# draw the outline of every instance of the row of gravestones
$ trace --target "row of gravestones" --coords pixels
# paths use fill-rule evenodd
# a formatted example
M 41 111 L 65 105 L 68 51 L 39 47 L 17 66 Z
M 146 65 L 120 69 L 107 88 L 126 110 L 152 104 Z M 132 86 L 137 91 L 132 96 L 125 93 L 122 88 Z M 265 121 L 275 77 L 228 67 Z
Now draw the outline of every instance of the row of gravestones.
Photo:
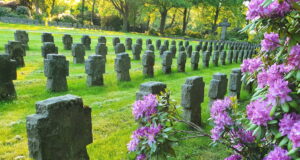
M 79 159 L 88 160 L 89 158 L 86 148 L 87 145 L 93 143 L 91 112 L 91 108 L 84 106 L 81 98 L 73 95 L 66 95 L 45 100 L 36 103 L 36 114 L 27 116 L 26 124 L 30 157 L 37 160 L 48 159 L 63 159 L 68 160 Z M 204 92 L 205 84 L 202 77 L 196 76 L 187 78 L 186 82 L 182 85 L 181 104 L 184 109 L 183 118 L 187 121 L 191 122 L 197 125 L 201 126 L 201 104 L 204 100 Z M 226 93 L 228 80 L 225 74 L 218 73 L 214 75 L 209 87 L 209 97 L 212 102 L 219 98 L 224 98 Z M 154 94 L 158 95 L 166 90 L 167 85 L 161 82 L 147 82 L 140 85 L 140 89 L 136 94 L 136 99 L 139 100 L 149 94 Z M 241 69 L 233 69 L 230 77 L 229 88 L 231 96 L 239 96 L 242 84 L 241 79 Z

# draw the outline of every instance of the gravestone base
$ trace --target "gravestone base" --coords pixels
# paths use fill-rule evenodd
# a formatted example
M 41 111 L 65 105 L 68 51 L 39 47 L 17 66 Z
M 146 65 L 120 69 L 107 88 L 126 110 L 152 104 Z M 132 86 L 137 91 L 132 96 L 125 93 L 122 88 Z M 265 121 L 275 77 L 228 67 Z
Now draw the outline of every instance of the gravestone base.
M 52 92 L 57 92 L 66 91 L 68 90 L 67 81 L 66 77 L 61 77 L 59 78 L 48 78 L 47 81 L 47 90 L 51 91 Z
M 13 82 L 0 82 L 0 101 L 3 100 L 9 100 L 13 99 L 17 97 L 15 88 Z
M 104 85 L 104 79 L 102 74 L 100 75 L 94 75 L 92 76 L 88 75 L 87 78 L 87 85 L 90 86 L 100 86 Z

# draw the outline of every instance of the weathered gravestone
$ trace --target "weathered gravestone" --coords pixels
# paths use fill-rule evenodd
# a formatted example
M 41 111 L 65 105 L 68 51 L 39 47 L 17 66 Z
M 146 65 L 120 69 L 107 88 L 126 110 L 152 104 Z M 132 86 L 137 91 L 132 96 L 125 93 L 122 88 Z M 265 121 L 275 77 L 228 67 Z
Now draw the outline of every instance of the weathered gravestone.
M 143 48 L 142 45 L 143 47 L 143 42 L 142 38 L 138 38 L 136 41 L 136 45 L 137 44 L 141 45 L 141 48 Z
M 44 73 L 47 78 L 47 90 L 54 92 L 67 91 L 68 89 L 66 76 L 70 75 L 69 74 L 69 63 L 64 55 L 50 54 L 48 54 L 47 57 L 48 58 L 44 60 Z
M 241 69 L 237 68 L 238 69 L 232 69 L 232 73 L 230 74 L 229 89 L 229 95 L 231 96 L 235 96 L 239 99 L 240 98 L 240 94 L 242 82 L 241 80 L 242 78 L 242 74 Z
M 234 63 L 237 63 L 238 61 L 238 54 L 239 54 L 238 50 L 234 49 L 236 50 L 233 50 L 233 57 L 232 58 Z
M 95 50 L 96 54 L 97 55 L 101 55 L 105 60 L 106 62 L 106 57 L 108 50 L 108 49 L 105 43 L 98 43 Z
M 191 66 L 192 70 L 198 70 L 198 67 L 200 56 L 199 52 L 195 51 L 192 53 L 191 60 Z
M 140 91 L 136 93 L 136 100 L 142 100 L 144 96 L 146 96 L 150 94 L 159 95 L 163 92 L 165 92 L 165 91 L 167 87 L 167 85 L 161 82 L 147 82 L 140 85 Z
M 179 48 L 179 52 L 185 52 L 186 50 L 184 46 L 180 46 Z
M 177 60 L 177 66 L 178 72 L 185 72 L 185 67 L 186 63 L 187 55 L 185 52 L 181 51 L 182 52 L 179 52 Z
M 9 55 L 5 54 L 0 54 L 0 101 L 5 100 L 10 100 L 16 98 L 16 93 L 15 88 L 13 83 L 14 82 L 12 81 L 17 79 L 17 70 L 16 72 L 17 67 L 17 63 L 16 61 L 11 59 Z
M 191 77 L 187 79 L 185 83 L 182 87 L 181 100 L 181 104 L 184 109 L 183 116 L 183 117 L 186 121 L 191 122 L 199 126 L 201 125 L 201 104 L 204 100 L 204 92 L 205 84 L 202 77 L 194 76 L 196 77 Z
M 25 47 L 21 42 L 15 41 L 9 41 L 8 44 L 5 45 L 6 54 L 8 54 L 9 55 L 11 59 L 15 60 L 17 64 L 17 67 L 23 67 L 25 66 L 24 57 L 25 55 L 26 57 L 26 52 Z
M 244 54 L 244 50 L 240 50 L 238 54 L 238 62 L 242 63 L 243 61 Z
M 25 31 L 17 30 L 14 34 L 15 41 L 19 41 L 20 42 L 24 45 L 26 50 L 30 49 L 29 48 L 28 44 L 29 40 L 29 37 L 27 32 Z
M 46 42 L 46 44 L 45 42 L 41 48 L 42 52 L 42 56 L 45 58 L 47 58 L 47 55 L 50 54 L 58 54 L 58 49 L 55 45 L 54 43 L 50 42 Z
M 193 51 L 193 46 L 191 45 L 189 45 L 186 50 L 188 51 L 186 51 L 189 58 L 190 58 Z
M 128 50 L 132 50 L 132 39 L 130 38 L 126 38 L 125 43 L 127 51 Z
M 228 53 L 227 60 L 229 64 L 232 64 L 233 56 L 233 50 L 229 50 Z
M 64 49 L 67 50 L 71 50 L 72 49 L 73 39 L 71 35 L 67 34 L 65 34 L 62 39 L 64 45 Z
M 115 70 L 117 73 L 117 80 L 120 81 L 129 81 L 131 80 L 129 71 L 131 67 L 131 63 L 129 55 L 126 53 L 120 53 L 119 55 L 118 53 L 115 59 Z
M 135 60 L 140 60 L 140 55 L 142 50 L 142 46 L 139 44 L 135 44 L 135 46 L 134 44 L 132 48 L 133 58 Z
M 226 74 L 218 73 L 213 75 L 213 78 L 210 83 L 209 93 L 210 101 L 209 106 L 212 106 L 213 102 L 218 99 L 224 99 L 225 95 L 227 91 L 227 87 L 228 81 Z
M 161 40 L 156 40 L 156 49 L 159 50 L 161 46 Z
M 227 54 L 226 56 L 226 51 L 221 51 L 220 53 L 220 57 L 221 63 L 222 65 L 226 65 L 226 58 Z
M 155 48 L 153 44 L 151 44 L 147 46 L 147 50 L 151 50 L 151 51 L 155 52 Z
M 92 132 L 91 108 L 84 106 L 81 98 L 76 96 L 70 95 L 56 97 L 41 101 L 36 103 L 36 114 L 27 116 L 26 123 L 27 132 L 28 140 L 28 145 L 30 157 L 36 160 L 88 160 L 89 158 L 86 148 L 87 145 L 93 143 Z
M 74 64 L 80 64 L 84 63 L 85 59 L 84 60 L 85 54 L 85 46 L 82 44 L 76 43 L 78 44 L 73 44 L 72 47 L 72 52 L 73 60 Z
M 81 39 L 81 42 L 84 46 L 86 51 L 87 50 L 91 50 L 91 38 L 87 35 L 83 35 Z
M 172 53 L 174 59 L 176 56 L 176 54 L 177 50 L 176 45 L 171 45 L 170 48 L 171 53 Z
M 146 46 L 150 45 L 151 43 L 152 45 L 152 40 L 151 39 L 147 39 L 146 42 Z
M 107 41 L 105 36 L 100 36 L 98 39 L 98 43 L 102 43 L 106 45 L 106 43 Z
M 175 45 L 176 47 L 176 42 L 177 41 L 173 40 L 171 41 L 171 45 Z
M 166 50 L 167 52 L 167 49 L 165 45 L 161 45 L 163 46 L 160 46 L 159 51 L 161 57 L 163 55 Z
M 169 40 L 165 40 L 163 45 L 165 46 L 168 51 L 169 49 Z
M 153 51 L 148 50 L 146 51 L 145 52 L 142 57 L 143 73 L 144 76 L 153 77 L 154 75 L 154 70 L 155 60 L 155 56 Z
M 123 43 L 119 43 L 115 45 L 117 46 L 113 47 L 115 48 L 115 54 L 125 53 L 124 52 L 126 51 L 125 46 Z
M 185 48 L 188 48 L 189 44 L 189 41 L 185 41 L 185 45 L 184 43 Z
M 182 46 L 183 46 L 183 41 L 180 41 L 178 44 L 179 48 Z
M 202 56 L 202 60 L 203 66 L 204 68 L 208 68 L 209 67 L 210 57 L 210 52 L 206 51 L 204 51 Z
M 226 19 L 223 19 L 223 22 L 219 24 L 219 27 L 222 27 L 221 38 L 221 40 L 225 40 L 226 38 L 227 28 L 231 26 L 231 25 L 232 24 L 228 23 L 228 19 L 224 18 Z
M 104 57 L 100 55 L 91 55 L 93 56 L 89 56 L 89 57 L 85 62 L 85 71 L 88 76 L 87 77 L 87 85 L 90 86 L 100 86 L 104 84 L 103 74 L 105 73 L 105 62 L 106 62 Z
M 171 52 L 169 51 L 165 51 L 162 56 L 162 70 L 164 74 L 170 74 L 172 71 L 172 58 L 173 56 Z
M 43 33 L 42 36 L 42 43 L 49 42 L 50 42 L 54 43 L 54 39 L 51 33 Z
M 214 66 L 218 66 L 219 56 L 219 51 L 214 51 L 213 53 L 213 57 L 212 58 L 213 64 Z

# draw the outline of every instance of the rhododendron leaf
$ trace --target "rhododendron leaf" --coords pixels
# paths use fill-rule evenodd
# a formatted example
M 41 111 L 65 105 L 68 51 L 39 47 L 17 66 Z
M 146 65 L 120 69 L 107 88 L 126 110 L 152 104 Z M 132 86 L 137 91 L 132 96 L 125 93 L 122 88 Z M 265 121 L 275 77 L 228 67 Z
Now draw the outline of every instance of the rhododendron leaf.
M 288 150 L 289 150 L 293 149 L 293 145 L 292 141 L 289 141 L 288 146 Z
M 297 81 L 300 81 L 300 70 L 298 70 L 296 76 Z
M 274 0 L 266 0 L 260 5 L 263 6 L 265 8 L 269 6 Z
M 268 124 L 277 124 L 279 122 L 276 120 L 271 120 L 273 121 L 269 121 Z
M 275 136 L 275 139 L 278 139 L 282 137 L 282 135 L 279 131 Z
M 277 107 L 278 106 L 273 106 L 270 112 L 270 116 L 273 117 L 276 111 Z
M 288 153 L 289 157 L 290 156 L 294 154 L 298 151 L 298 148 L 297 148 L 290 150 Z
M 258 126 L 255 124 L 251 124 L 251 126 L 246 130 L 251 131 L 252 131 L 256 129 Z M 253 133 L 253 135 L 254 135 L 254 134 Z
M 258 127 L 254 130 L 253 135 L 257 136 L 255 137 L 260 137 L 262 131 L 262 127 L 260 126 Z
M 282 109 L 285 113 L 289 112 L 289 106 L 286 102 L 285 104 L 281 105 Z
M 286 145 L 289 140 L 286 136 L 285 138 L 284 138 L 280 141 L 279 146 L 281 147 L 285 145 Z
M 288 79 L 294 76 L 296 72 L 297 71 L 292 71 L 288 73 L 285 77 L 285 79 Z

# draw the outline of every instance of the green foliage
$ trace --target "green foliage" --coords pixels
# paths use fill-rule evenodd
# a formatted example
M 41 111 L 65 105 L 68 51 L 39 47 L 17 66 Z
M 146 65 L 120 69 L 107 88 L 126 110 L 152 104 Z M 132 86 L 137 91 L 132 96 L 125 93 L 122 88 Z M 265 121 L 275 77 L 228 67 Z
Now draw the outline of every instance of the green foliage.
M 12 15 L 12 11 L 11 8 L 4 7 L 0 7 L 0 16 L 6 16 L 10 17 Z
M 18 6 L 16 9 L 16 13 L 19 15 L 28 16 L 26 17 L 31 17 L 31 13 L 29 9 L 30 8 L 28 8 L 24 6 Z
M 70 23 L 78 23 L 78 20 L 72 15 L 68 14 L 64 14 L 60 16 L 53 19 L 53 21 L 61 22 Z
M 243 29 L 241 28 L 237 28 L 239 27 L 235 28 L 231 30 L 227 33 L 228 40 L 234 41 L 238 41 L 242 40 L 243 41 L 247 41 L 248 39 L 248 34 L 244 32 L 239 32 Z
M 123 23 L 122 19 L 118 16 L 114 15 L 105 17 L 102 18 L 102 22 L 101 26 L 104 27 L 114 28 L 112 29 L 118 31 L 121 30 L 122 23 Z

